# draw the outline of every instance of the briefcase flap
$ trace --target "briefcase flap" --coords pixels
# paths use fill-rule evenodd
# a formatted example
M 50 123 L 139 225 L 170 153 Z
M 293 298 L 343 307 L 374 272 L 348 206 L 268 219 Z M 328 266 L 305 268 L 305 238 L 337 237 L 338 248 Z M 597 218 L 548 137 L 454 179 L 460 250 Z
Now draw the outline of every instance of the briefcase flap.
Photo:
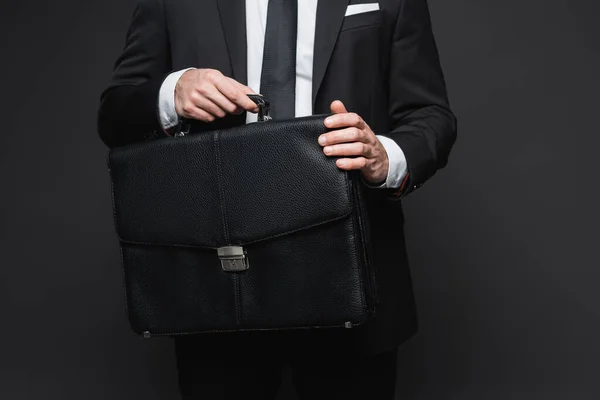
M 325 156 L 316 139 L 327 130 L 323 123 L 324 116 L 313 116 L 287 121 L 274 121 L 250 124 L 225 130 L 194 134 L 179 138 L 168 138 L 113 149 L 109 156 L 116 227 L 119 238 L 123 242 L 153 245 L 215 248 L 230 245 L 240 246 L 284 235 L 344 218 L 352 212 L 350 174 L 337 169 L 334 158 Z

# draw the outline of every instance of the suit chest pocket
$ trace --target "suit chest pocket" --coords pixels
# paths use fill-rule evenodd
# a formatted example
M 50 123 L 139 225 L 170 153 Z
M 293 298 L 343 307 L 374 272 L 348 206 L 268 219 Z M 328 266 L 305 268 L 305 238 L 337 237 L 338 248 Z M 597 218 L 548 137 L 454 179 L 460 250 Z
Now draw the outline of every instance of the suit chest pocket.
M 375 27 L 380 26 L 382 18 L 381 10 L 376 10 L 357 14 L 349 15 L 345 17 L 340 30 L 340 34 L 344 32 L 360 28 Z

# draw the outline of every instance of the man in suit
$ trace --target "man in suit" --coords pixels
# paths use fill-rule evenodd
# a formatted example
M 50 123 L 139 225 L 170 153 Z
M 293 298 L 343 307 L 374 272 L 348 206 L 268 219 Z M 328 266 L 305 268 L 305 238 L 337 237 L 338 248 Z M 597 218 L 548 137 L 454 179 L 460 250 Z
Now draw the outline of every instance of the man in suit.
M 456 135 L 456 120 L 449 107 L 426 0 L 173 0 L 138 0 L 122 54 L 116 62 L 111 82 L 102 95 L 98 123 L 100 136 L 109 147 L 172 134 L 179 129 L 182 117 L 191 119 L 199 130 L 256 122 L 256 106 L 245 94 L 260 93 L 271 102 L 275 120 L 314 114 L 331 113 L 325 124 L 332 130 L 318 138 L 326 156 L 336 157 L 339 169 L 360 171 L 367 190 L 367 206 L 372 230 L 373 259 L 377 272 L 379 300 L 375 317 L 368 324 L 354 329 L 275 333 L 217 334 L 175 339 L 180 388 L 183 399 L 273 399 L 280 383 L 282 366 L 291 364 L 295 386 L 303 399 L 357 398 L 394 399 L 397 347 L 416 332 L 416 316 L 404 239 L 401 199 L 424 184 L 437 170 L 445 166 Z

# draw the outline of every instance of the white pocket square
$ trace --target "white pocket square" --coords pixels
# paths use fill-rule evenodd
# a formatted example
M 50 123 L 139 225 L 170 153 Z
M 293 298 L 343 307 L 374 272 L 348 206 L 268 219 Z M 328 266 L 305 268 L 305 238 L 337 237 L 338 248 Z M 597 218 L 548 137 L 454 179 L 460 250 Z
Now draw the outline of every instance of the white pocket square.
M 352 15 L 379 10 L 379 3 L 369 3 L 365 4 L 358 4 L 348 5 L 345 15 L 346 17 Z

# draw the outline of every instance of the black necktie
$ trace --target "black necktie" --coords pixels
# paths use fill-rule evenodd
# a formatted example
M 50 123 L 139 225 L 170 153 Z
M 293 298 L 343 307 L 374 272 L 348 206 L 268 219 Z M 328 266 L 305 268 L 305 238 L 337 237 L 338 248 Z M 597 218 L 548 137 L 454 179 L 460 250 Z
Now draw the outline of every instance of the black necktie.
M 269 0 L 268 7 L 261 80 L 260 92 L 270 104 L 270 115 L 275 119 L 285 119 L 294 118 L 295 114 L 296 57 L 297 25 L 297 0 Z

